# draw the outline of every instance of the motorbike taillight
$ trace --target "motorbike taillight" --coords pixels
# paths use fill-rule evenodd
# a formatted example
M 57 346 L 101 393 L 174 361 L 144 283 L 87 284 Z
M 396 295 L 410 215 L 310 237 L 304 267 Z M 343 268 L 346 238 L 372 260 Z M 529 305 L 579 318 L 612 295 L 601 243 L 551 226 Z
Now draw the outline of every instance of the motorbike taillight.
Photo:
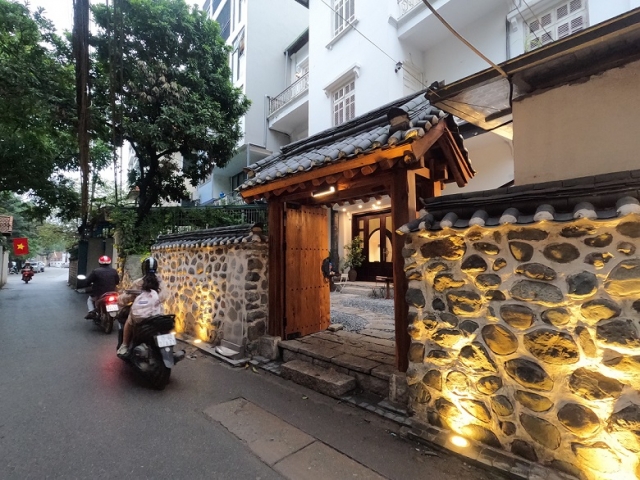
M 112 295 L 107 298 L 107 302 L 110 303 L 116 303 L 117 301 L 117 296 Z

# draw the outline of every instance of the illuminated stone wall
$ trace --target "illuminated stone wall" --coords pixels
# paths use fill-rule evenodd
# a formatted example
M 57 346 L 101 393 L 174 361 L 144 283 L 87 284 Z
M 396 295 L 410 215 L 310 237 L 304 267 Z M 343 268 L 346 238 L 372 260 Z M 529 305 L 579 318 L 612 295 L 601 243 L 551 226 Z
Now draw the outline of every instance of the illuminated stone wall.
M 176 314 L 176 330 L 216 345 L 223 339 L 252 350 L 252 343 L 265 333 L 268 308 L 267 258 L 268 254 L 267 242 L 234 243 L 228 245 L 208 246 L 200 242 L 174 246 L 157 246 L 151 251 L 160 264 L 160 275 L 171 294 L 165 305 L 165 311 Z
M 640 232 L 640 218 L 632 215 L 608 221 L 580 219 L 569 223 L 541 222 L 529 225 L 473 226 L 466 229 L 423 230 L 407 235 L 404 254 L 409 287 L 406 298 L 410 306 L 410 364 L 407 377 L 411 392 L 410 407 L 419 421 L 429 423 L 570 473 L 579 472 L 588 479 L 640 479 L 640 252 L 635 251 Z

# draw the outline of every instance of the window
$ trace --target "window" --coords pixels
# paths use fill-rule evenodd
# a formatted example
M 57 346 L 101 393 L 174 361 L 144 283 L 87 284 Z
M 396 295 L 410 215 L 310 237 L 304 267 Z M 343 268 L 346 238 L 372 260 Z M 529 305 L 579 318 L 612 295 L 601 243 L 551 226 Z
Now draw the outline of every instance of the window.
M 224 5 L 219 14 L 216 18 L 216 20 L 220 26 L 221 31 L 221 35 L 224 40 L 227 40 L 229 37 L 231 32 L 230 23 L 231 18 L 230 17 L 231 13 L 230 12 L 230 0 L 224 4 Z
M 334 36 L 338 35 L 341 32 L 346 29 L 355 18 L 355 0 L 334 0 Z
M 586 0 L 573 0 L 562 2 L 550 10 L 543 12 L 540 16 L 532 18 L 525 22 L 525 31 L 526 35 L 525 44 L 525 51 L 530 51 L 552 42 L 566 37 L 572 34 L 585 29 L 588 25 L 587 16 Z
M 233 43 L 233 50 L 231 58 L 231 62 L 232 78 L 233 81 L 239 80 L 243 74 L 244 66 L 243 59 L 245 52 L 245 33 L 243 29 L 240 34 L 236 38 Z
M 333 103 L 333 125 L 336 126 L 355 118 L 355 81 L 352 81 L 339 88 L 332 93 Z
M 241 185 L 245 181 L 247 177 L 246 173 L 243 171 L 231 177 L 231 190 L 233 191 Z

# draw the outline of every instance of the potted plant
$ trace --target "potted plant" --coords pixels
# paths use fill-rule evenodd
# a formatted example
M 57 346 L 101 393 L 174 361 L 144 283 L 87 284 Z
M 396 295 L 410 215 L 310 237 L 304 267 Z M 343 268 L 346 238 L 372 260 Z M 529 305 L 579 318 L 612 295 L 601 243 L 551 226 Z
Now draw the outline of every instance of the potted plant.
M 363 251 L 363 240 L 359 237 L 354 237 L 352 241 L 344 247 L 345 251 L 345 258 L 344 267 L 350 269 L 348 273 L 350 281 L 355 281 L 357 277 L 357 273 L 356 269 L 361 266 L 365 259 Z

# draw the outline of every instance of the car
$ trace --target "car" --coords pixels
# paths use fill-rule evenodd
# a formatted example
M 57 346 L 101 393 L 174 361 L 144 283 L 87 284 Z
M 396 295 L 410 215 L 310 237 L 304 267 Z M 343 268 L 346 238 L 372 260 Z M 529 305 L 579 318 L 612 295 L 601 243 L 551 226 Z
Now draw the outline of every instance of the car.
M 38 272 L 44 272 L 45 270 L 45 266 L 44 262 L 38 262 L 34 265 L 34 269 Z

